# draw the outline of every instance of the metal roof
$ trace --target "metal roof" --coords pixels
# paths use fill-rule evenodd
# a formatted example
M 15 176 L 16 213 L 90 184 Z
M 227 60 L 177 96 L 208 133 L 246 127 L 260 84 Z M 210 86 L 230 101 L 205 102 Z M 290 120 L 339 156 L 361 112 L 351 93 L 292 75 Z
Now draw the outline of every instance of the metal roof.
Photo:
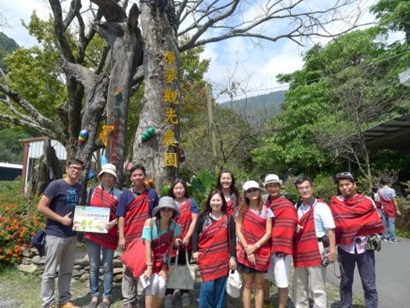
M 367 147 L 371 150 L 378 149 L 385 149 L 400 150 L 410 152 L 410 114 L 406 114 L 408 115 L 400 116 L 395 118 L 379 124 L 371 128 L 364 132 L 365 139 Z

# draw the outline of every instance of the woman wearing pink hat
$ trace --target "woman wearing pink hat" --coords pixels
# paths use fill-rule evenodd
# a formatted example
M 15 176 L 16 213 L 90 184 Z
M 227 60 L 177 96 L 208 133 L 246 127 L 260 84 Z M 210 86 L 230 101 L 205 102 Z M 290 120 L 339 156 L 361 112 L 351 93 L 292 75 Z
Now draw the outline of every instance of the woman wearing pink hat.
M 237 251 L 238 271 L 243 275 L 243 284 L 242 299 L 244 308 L 250 308 L 251 296 L 252 289 L 255 289 L 255 308 L 262 308 L 263 304 L 263 283 L 265 274 L 268 270 L 269 266 L 269 259 L 271 252 L 271 238 L 273 213 L 267 206 L 262 203 L 259 185 L 256 181 L 248 181 L 243 184 L 244 196 L 239 206 L 236 224 L 236 232 L 238 240 L 237 247 Z
M 106 308 L 110 307 L 112 293 L 113 275 L 113 256 L 118 243 L 117 222 L 115 214 L 121 191 L 113 186 L 117 180 L 116 167 L 112 164 L 105 164 L 97 177 L 102 181 L 98 186 L 89 190 L 88 205 L 93 206 L 110 208 L 110 222 L 105 226 L 109 233 L 85 233 L 85 237 L 90 266 L 89 280 L 91 297 L 92 297 L 88 307 L 92 308 L 97 307 L 99 296 L 99 271 L 101 262 L 100 257 L 102 250 L 103 268 L 104 272 L 103 283 L 104 291 L 103 296 L 103 300 L 98 307 Z

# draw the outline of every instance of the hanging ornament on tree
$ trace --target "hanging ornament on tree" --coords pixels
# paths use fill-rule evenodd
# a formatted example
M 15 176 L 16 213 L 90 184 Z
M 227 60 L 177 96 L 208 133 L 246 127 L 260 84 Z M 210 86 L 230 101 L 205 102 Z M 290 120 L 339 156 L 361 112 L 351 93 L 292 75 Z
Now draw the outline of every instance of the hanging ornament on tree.
M 88 131 L 84 129 L 80 131 L 78 138 L 78 140 L 77 140 L 79 145 L 81 145 L 85 143 L 85 142 L 88 138 Z
M 152 138 L 155 134 L 155 129 L 152 127 L 151 127 L 147 129 L 140 135 L 140 138 L 141 142 L 145 142 Z

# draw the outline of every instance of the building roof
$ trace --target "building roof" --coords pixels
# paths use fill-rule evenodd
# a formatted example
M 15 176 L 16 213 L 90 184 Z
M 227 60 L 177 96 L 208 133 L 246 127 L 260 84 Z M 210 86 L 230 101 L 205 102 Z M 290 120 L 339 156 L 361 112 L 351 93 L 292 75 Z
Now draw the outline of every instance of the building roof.
M 388 149 L 405 151 L 410 152 L 410 114 L 405 115 L 397 117 L 379 124 L 365 131 L 364 134 L 366 142 L 366 146 L 371 150 L 378 149 Z

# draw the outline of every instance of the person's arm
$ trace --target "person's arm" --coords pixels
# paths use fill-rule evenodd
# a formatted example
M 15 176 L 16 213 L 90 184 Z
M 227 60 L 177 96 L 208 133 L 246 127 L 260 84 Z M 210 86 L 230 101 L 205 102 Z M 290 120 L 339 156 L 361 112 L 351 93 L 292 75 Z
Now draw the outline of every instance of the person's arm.
M 236 262 L 236 242 L 235 223 L 233 217 L 229 217 L 228 226 L 229 234 L 228 232 L 229 240 L 229 252 L 230 256 L 229 261 L 229 268 L 231 269 L 235 269 L 237 265 Z
M 401 216 L 401 213 L 399 207 L 398 208 L 398 203 L 396 198 L 392 198 L 394 199 L 392 200 L 394 204 L 396 211 L 397 215 Z
M 332 263 L 336 261 L 336 244 L 335 229 L 330 229 L 328 230 L 329 248 L 329 252 L 327 255 L 328 258 L 330 263 Z
M 152 274 L 153 266 L 153 262 L 152 249 L 151 244 L 152 240 L 151 236 L 152 232 L 152 227 L 151 218 L 150 218 L 145 221 L 144 226 L 144 231 L 147 229 L 145 228 L 149 229 L 149 232 L 142 232 L 144 233 L 142 237 L 144 241 L 145 251 L 145 256 L 147 269 L 144 273 L 145 278 L 149 278 Z
M 47 218 L 53 220 L 66 226 L 70 226 L 71 225 L 73 221 L 69 216 L 73 213 L 71 212 L 70 212 L 64 216 L 62 216 L 58 214 L 52 210 L 50 208 L 51 199 L 46 196 L 43 194 L 37 206 L 37 209 Z
M 192 256 L 193 260 L 197 261 L 199 255 L 198 250 L 199 236 L 201 232 L 204 220 L 202 216 L 201 218 L 198 218 L 195 224 L 194 230 L 192 234 Z
M 183 244 L 186 245 L 188 245 L 192 235 L 194 231 L 195 226 L 198 218 L 198 214 L 194 213 L 191 213 L 191 222 L 187 233 L 183 240 Z

